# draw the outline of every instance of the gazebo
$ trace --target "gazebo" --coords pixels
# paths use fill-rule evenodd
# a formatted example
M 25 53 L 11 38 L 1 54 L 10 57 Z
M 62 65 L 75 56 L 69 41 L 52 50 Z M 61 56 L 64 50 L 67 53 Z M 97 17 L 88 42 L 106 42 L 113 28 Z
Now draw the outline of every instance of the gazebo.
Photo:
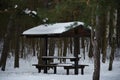
M 45 53 L 46 57 L 47 55 L 47 50 L 48 42 L 48 38 L 57 37 L 57 38 L 62 37 L 73 37 L 74 39 L 74 43 L 75 41 L 74 46 L 74 55 L 76 58 L 76 59 L 78 58 L 78 54 L 80 53 L 77 47 L 80 45 L 76 43 L 79 41 L 79 37 L 90 37 L 91 30 L 90 29 L 85 27 L 83 22 L 75 21 L 73 22 L 67 22 L 61 23 L 47 24 L 43 24 L 33 28 L 27 30 L 22 33 L 22 35 L 27 37 L 30 38 L 45 38 L 45 48 L 46 46 Z M 77 66 L 78 64 L 78 60 L 76 60 L 75 63 L 75 74 L 78 74 L 78 70 Z M 47 69 L 44 71 L 47 72 Z M 47 65 L 47 62 L 46 63 Z

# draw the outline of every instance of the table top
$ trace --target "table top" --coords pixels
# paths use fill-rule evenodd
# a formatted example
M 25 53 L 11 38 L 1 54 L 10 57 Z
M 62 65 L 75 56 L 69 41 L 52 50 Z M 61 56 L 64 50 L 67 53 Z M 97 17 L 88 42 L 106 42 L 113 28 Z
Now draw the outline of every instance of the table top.
M 76 59 L 76 57 L 70 56 L 72 57 L 68 56 L 42 56 L 43 59 Z M 82 57 L 77 57 L 80 58 Z

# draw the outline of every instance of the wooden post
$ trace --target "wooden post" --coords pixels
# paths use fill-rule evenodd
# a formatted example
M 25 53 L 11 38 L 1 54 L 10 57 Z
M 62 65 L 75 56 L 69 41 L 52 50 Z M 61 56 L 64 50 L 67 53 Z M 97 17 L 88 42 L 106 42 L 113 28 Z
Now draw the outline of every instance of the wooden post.
M 80 53 L 79 50 L 79 46 L 78 48 L 79 44 L 78 45 L 79 41 L 79 37 L 77 36 L 78 34 L 78 29 L 76 27 L 74 31 L 75 32 L 74 43 L 74 56 L 76 57 L 75 62 L 75 74 L 78 74 L 78 54 Z
M 46 35 L 45 40 L 45 56 L 47 56 L 48 43 L 48 37 Z M 44 73 L 47 73 L 47 66 L 44 68 Z M 47 65 L 47 61 L 46 59 L 45 61 L 45 65 Z

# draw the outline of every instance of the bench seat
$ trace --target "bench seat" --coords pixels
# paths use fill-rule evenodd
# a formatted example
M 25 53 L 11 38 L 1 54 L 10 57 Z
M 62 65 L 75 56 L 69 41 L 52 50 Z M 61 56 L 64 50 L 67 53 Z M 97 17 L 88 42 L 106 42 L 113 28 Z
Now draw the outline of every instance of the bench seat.
M 87 65 L 79 64 L 77 67 L 78 69 L 81 68 L 81 74 L 83 75 L 84 74 L 84 70 L 85 66 L 89 66 Z M 76 66 L 74 65 L 70 66 L 64 66 L 64 70 L 65 68 L 67 72 L 67 76 L 69 73 L 69 69 L 75 69 Z
M 58 65 L 54 64 L 49 64 L 51 65 L 47 64 L 49 65 L 39 64 L 34 64 L 31 66 L 35 66 L 38 70 L 38 73 L 40 73 L 42 69 L 49 68 L 47 67 L 52 68 L 54 69 L 54 74 L 56 74 L 56 66 Z
M 50 64 L 46 65 L 40 64 L 34 64 L 31 66 L 35 66 L 38 70 L 39 74 L 41 71 L 41 69 L 49 68 L 53 68 L 54 69 L 54 73 L 55 75 L 57 71 L 57 67 L 64 67 L 62 68 L 66 69 L 67 73 L 68 76 L 69 72 L 69 69 L 75 69 L 76 67 L 75 65 L 71 64 L 72 65 L 65 64 L 59 65 L 61 64 Z M 81 74 L 83 75 L 84 74 L 84 70 L 85 66 L 89 66 L 87 65 L 80 64 L 77 66 L 78 69 L 81 68 Z

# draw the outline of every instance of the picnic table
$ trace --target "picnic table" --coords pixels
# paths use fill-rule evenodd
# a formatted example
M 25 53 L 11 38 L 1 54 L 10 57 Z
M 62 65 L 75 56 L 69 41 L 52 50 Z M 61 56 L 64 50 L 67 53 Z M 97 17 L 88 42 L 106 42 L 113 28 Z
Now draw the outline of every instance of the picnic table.
M 41 72 L 41 69 L 44 68 L 44 73 L 48 73 L 48 68 L 52 67 L 54 70 L 54 74 L 58 73 L 57 72 L 57 67 L 64 67 L 62 68 L 66 69 L 68 75 L 69 73 L 69 69 L 74 69 L 75 70 L 74 73 L 76 74 L 78 74 L 78 72 L 76 73 L 76 71 L 78 71 L 80 67 L 82 76 L 84 74 L 84 70 L 85 66 L 89 66 L 88 65 L 78 64 L 74 63 L 77 61 L 78 62 L 81 57 L 75 58 L 77 57 L 71 57 L 59 56 L 61 57 L 57 56 L 42 56 L 43 61 L 45 61 L 45 62 L 44 66 L 43 64 L 33 64 L 34 67 L 35 65 L 38 70 L 38 72 Z M 50 61 L 52 59 L 70 59 L 70 60 L 75 62 L 73 63 L 47 63 L 49 59 Z

